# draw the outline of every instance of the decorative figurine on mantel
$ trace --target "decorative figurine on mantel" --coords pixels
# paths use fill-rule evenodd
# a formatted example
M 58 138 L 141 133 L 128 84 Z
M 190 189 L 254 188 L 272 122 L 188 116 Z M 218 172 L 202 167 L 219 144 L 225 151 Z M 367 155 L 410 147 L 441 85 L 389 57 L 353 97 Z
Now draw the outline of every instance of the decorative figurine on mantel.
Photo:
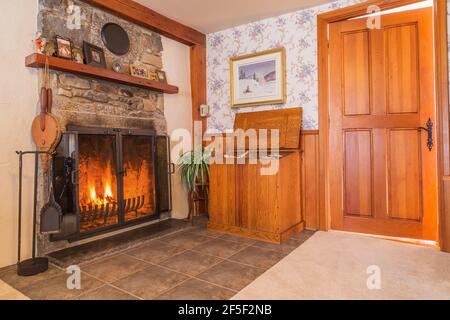
M 46 52 L 47 38 L 43 37 L 41 32 L 39 32 L 36 34 L 36 38 L 34 42 L 35 44 L 35 49 L 36 53 L 42 54 L 46 54 Z

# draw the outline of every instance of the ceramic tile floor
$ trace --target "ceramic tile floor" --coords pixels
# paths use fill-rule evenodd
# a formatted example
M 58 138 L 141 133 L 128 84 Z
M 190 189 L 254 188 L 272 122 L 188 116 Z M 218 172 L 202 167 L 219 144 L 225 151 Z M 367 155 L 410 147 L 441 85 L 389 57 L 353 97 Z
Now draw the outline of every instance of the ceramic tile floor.
M 228 299 L 232 297 L 309 238 L 314 232 L 305 230 L 283 245 L 275 245 L 230 235 L 209 231 L 203 226 L 189 228 L 161 238 L 149 241 L 137 247 L 120 252 L 104 258 L 80 265 L 82 273 L 81 290 L 69 290 L 66 285 L 67 277 L 65 270 L 52 265 L 46 273 L 34 277 L 22 278 L 16 275 L 15 266 L 0 269 L 0 279 L 12 286 L 33 300 L 50 300 L 71 299 L 94 300 L 158 299 L 171 300 Z

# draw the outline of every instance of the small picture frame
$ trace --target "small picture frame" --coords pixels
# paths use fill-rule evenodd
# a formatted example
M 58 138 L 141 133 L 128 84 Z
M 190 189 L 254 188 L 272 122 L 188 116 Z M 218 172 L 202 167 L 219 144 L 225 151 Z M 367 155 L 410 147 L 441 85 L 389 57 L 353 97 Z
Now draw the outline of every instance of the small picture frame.
M 147 67 L 141 65 L 131 64 L 130 67 L 130 72 L 131 76 L 142 78 L 149 79 L 150 75 L 149 70 Z
M 156 71 L 158 77 L 158 81 L 163 83 L 167 84 L 167 79 L 165 71 L 157 70 L 159 71 Z
M 85 63 L 89 65 L 102 68 L 106 68 L 106 63 L 105 54 L 103 48 L 94 45 L 84 41 L 83 43 L 83 47 Z
M 72 52 L 72 60 L 80 64 L 84 64 L 84 59 L 83 50 L 81 48 L 77 47 L 73 47 Z
M 147 79 L 154 81 L 159 81 L 158 74 L 157 72 L 153 70 L 149 70 L 149 78 Z
M 59 36 L 56 36 L 55 39 L 56 46 L 56 50 L 55 53 L 57 57 L 65 59 L 72 60 L 72 42 L 70 39 Z

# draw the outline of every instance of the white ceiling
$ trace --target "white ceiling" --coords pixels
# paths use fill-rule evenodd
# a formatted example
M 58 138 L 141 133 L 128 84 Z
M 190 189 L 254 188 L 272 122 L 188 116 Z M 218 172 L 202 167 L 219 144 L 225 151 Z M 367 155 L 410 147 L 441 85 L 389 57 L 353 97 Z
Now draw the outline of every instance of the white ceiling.
M 206 34 L 222 30 L 239 25 L 267 18 L 272 17 L 329 2 L 333 0 L 134 0 L 170 18 L 193 28 Z

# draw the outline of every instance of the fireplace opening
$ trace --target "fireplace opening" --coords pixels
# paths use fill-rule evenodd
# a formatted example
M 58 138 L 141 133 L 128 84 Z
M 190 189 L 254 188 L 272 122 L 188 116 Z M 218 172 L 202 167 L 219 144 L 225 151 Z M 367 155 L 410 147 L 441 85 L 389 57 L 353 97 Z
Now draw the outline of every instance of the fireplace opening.
M 63 227 L 60 233 L 51 236 L 52 241 L 66 240 L 74 241 L 101 233 L 159 218 L 161 213 L 171 211 L 169 140 L 167 136 L 157 136 L 153 131 L 135 130 L 70 127 L 68 131 L 64 136 L 55 156 L 53 174 L 55 198 L 64 210 Z M 64 226 L 64 217 L 69 222 Z
M 117 182 L 117 169 L 115 165 L 116 162 L 115 137 L 106 135 L 97 135 L 79 134 L 79 151 L 78 178 L 79 198 L 80 232 L 85 232 L 107 226 L 115 225 L 119 223 L 118 219 L 119 209 Z

